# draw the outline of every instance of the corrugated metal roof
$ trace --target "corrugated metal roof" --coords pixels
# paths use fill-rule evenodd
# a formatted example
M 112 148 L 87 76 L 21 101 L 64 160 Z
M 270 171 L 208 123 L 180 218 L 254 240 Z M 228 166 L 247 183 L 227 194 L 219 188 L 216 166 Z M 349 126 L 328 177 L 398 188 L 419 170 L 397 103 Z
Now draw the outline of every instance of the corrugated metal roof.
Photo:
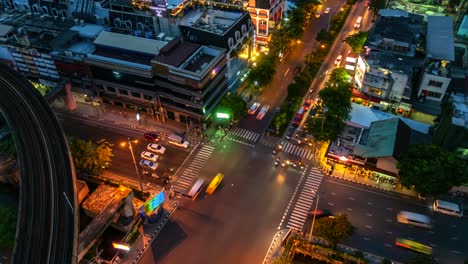
M 455 61 L 454 48 L 453 25 L 453 21 L 451 17 L 447 16 L 428 16 L 427 32 L 426 43 L 426 51 L 427 57 L 439 60 Z
M 131 51 L 137 53 L 141 53 L 146 54 L 155 55 L 159 54 L 159 50 L 167 44 L 167 42 L 163 41 L 156 40 L 143 38 L 134 36 L 102 31 L 99 35 L 94 42 L 95 45 L 100 46 L 109 47 L 118 49 Z

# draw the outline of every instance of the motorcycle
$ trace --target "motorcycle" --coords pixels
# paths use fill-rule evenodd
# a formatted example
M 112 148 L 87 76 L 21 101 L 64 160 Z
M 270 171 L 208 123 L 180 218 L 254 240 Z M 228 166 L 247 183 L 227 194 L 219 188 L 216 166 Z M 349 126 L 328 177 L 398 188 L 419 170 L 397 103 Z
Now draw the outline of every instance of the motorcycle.
M 279 165 L 280 161 L 279 157 L 278 159 L 276 159 L 274 163 L 275 167 L 277 167 Z

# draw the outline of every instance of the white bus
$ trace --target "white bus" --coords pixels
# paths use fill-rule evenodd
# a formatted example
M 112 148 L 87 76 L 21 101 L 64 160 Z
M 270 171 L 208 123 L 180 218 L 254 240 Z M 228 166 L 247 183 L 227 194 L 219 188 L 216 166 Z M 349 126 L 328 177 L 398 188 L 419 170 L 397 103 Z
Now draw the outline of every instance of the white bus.
M 204 185 L 205 180 L 201 178 L 199 178 L 194 184 L 190 190 L 186 195 L 187 196 L 193 200 L 195 200 L 202 190 Z
M 362 16 L 359 16 L 356 21 L 354 27 L 355 29 L 359 29 L 361 25 L 362 20 Z
M 433 210 L 436 212 L 454 216 L 461 217 L 463 216 L 463 211 L 458 204 L 453 203 L 440 200 L 435 200 L 433 204 Z
M 427 228 L 432 228 L 431 221 L 429 217 L 425 215 L 415 213 L 406 211 L 400 211 L 397 215 L 397 221 L 400 223 Z

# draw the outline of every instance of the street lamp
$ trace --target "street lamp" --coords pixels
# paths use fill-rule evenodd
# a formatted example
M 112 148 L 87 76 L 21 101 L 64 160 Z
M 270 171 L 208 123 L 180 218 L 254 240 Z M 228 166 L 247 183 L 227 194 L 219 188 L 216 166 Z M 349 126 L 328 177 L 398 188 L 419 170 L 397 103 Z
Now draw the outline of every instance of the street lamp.
M 134 140 L 132 141 L 129 136 L 127 139 L 127 142 L 122 142 L 121 145 L 122 146 L 124 147 L 127 143 L 130 150 L 133 161 L 138 178 L 140 187 L 140 191 L 143 191 L 143 187 L 140 174 L 136 161 L 132 146 L 132 143 L 138 143 L 138 140 Z
M 323 131 L 323 127 L 326 113 L 328 112 L 328 107 L 325 106 L 323 110 L 324 111 L 322 116 L 321 131 L 320 129 L 321 135 Z
M 343 173 L 342 177 L 344 178 L 347 166 L 348 166 L 347 161 L 349 160 L 348 158 L 344 156 L 340 156 L 339 159 L 341 161 L 347 163 L 343 165 L 344 167 Z
M 312 240 L 313 230 L 316 218 L 316 217 L 318 206 L 320 195 L 318 194 L 315 196 L 317 197 L 316 202 L 315 209 L 312 222 L 311 227 L 311 229 L 309 235 L 309 244 Z

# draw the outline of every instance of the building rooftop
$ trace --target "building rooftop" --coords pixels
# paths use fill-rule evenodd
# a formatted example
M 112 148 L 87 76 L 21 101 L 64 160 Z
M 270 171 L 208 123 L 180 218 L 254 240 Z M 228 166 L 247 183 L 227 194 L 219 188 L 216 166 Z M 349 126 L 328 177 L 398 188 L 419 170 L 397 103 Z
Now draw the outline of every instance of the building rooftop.
M 83 202 L 82 207 L 92 213 L 97 214 L 101 212 L 109 203 L 115 199 L 123 200 L 125 198 L 133 191 L 128 188 L 123 186 L 115 187 L 107 185 L 99 185 L 89 197 Z
M 381 120 L 385 120 L 395 118 L 399 118 L 407 125 L 412 129 L 428 135 L 429 131 L 430 125 L 412 120 L 410 119 L 394 115 L 393 114 L 374 109 L 364 106 L 358 104 L 352 103 L 352 107 L 351 111 L 349 115 L 350 118 L 348 122 L 361 125 L 361 126 L 369 128 L 372 122 Z
M 98 37 L 99 34 L 103 31 L 104 31 L 104 27 L 100 25 L 92 24 L 85 24 L 84 26 L 80 25 L 76 25 L 71 28 L 71 30 L 73 30 L 79 32 L 79 36 L 83 38 L 86 38 L 93 39 L 93 40 Z
M 398 118 L 391 118 L 393 119 L 381 120 L 372 122 L 367 138 L 362 138 L 360 143 L 354 146 L 353 154 L 365 158 L 389 157 L 390 156 L 398 157 L 402 151 L 408 147 L 411 132 L 409 127 Z
M 240 11 L 237 12 L 233 11 L 228 11 L 208 9 L 206 10 L 193 10 L 186 14 L 182 19 L 180 25 L 190 27 L 206 31 L 220 35 L 224 35 L 243 15 L 244 13 Z
M 439 60 L 455 61 L 454 50 L 453 25 L 453 21 L 451 17 L 447 16 L 428 16 L 427 30 L 426 43 L 426 51 L 427 57 Z
M 182 40 L 179 36 L 171 41 L 164 47 L 160 51 L 158 55 L 153 59 L 157 62 L 175 67 L 178 67 L 184 62 L 201 47 L 201 45 L 194 43 L 186 41 L 182 41 Z
M 387 52 L 391 52 L 403 54 L 410 56 L 414 56 L 420 35 L 423 31 L 423 26 L 424 18 L 425 17 L 397 10 L 388 10 L 386 11 L 382 10 L 379 12 L 385 15 L 380 16 L 369 33 L 367 38 L 366 45 L 374 49 L 381 49 Z M 385 13 L 390 13 L 393 15 L 388 15 Z
M 416 68 L 422 66 L 425 60 L 416 58 L 403 56 L 396 54 L 379 51 L 372 50 L 364 57 L 367 63 L 371 66 L 381 68 L 395 72 L 403 73 L 411 76 Z
M 462 22 L 459 27 L 457 33 L 457 37 L 464 38 L 468 38 L 468 15 L 465 15 L 462 21 Z
M 94 43 L 97 47 L 111 48 L 115 50 L 125 51 L 129 51 L 134 53 L 148 55 L 155 55 L 159 54 L 159 50 L 165 46 L 168 42 L 158 40 L 136 37 L 135 36 L 116 33 L 104 31 L 102 31 L 95 40 Z
M 452 123 L 458 126 L 464 127 L 468 129 L 468 99 L 462 94 L 455 94 L 455 93 L 451 95 L 452 102 L 454 107 L 454 110 L 452 118 Z

